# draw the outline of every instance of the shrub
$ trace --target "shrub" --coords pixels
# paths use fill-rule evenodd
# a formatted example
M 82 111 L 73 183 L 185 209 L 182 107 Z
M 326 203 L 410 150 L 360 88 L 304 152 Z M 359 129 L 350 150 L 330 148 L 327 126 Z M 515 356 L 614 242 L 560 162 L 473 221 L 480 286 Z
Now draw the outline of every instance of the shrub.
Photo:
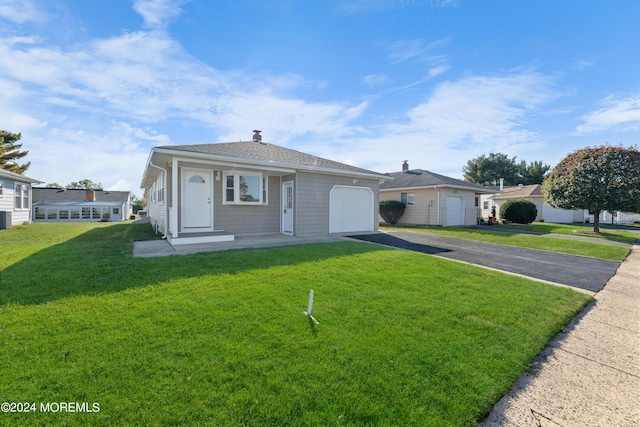
M 537 209 L 534 203 L 528 200 L 520 199 L 522 200 L 510 200 L 500 206 L 500 217 L 506 221 L 522 224 L 528 224 L 533 222 L 537 215 Z
M 380 215 L 384 220 L 386 222 L 390 224 L 396 224 L 403 214 L 405 209 L 405 204 L 399 201 L 388 200 L 390 201 L 380 201 Z

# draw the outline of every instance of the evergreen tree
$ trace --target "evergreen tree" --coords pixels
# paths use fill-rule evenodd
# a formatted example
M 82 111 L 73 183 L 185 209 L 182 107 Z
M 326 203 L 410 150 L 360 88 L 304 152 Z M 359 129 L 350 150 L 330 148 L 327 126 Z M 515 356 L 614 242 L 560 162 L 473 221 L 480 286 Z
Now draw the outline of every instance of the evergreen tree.
M 15 134 L 5 130 L 0 130 L 0 168 L 22 175 L 30 167 L 30 162 L 22 164 L 18 164 L 17 160 L 21 159 L 27 155 L 29 151 L 20 151 L 22 144 L 17 143 L 21 138 L 21 133 Z

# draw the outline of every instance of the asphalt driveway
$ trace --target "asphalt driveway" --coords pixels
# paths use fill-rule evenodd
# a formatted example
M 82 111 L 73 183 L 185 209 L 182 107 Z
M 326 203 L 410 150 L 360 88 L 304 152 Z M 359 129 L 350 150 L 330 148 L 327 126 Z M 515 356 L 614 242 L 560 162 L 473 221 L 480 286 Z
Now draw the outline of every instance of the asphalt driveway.
M 431 235 L 427 234 L 398 231 L 394 232 L 347 236 L 356 239 L 429 254 L 519 274 L 530 277 L 562 284 L 594 292 L 600 291 L 619 268 L 620 262 L 568 255 L 538 250 Z

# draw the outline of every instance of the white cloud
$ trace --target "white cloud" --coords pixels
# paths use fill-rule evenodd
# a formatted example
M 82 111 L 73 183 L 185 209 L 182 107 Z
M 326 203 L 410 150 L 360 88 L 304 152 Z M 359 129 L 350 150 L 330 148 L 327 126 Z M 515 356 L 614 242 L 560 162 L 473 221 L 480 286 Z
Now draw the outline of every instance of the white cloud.
M 637 95 L 625 98 L 620 98 L 612 95 L 601 101 L 601 107 L 581 117 L 584 123 L 576 128 L 578 133 L 585 133 L 596 132 L 615 129 L 625 131 L 637 131 L 640 127 L 640 95 Z
M 4 18 L 10 21 L 18 23 L 24 23 L 30 21 L 36 21 L 43 18 L 42 14 L 31 0 L 0 0 L 0 18 Z
M 461 168 L 466 160 L 487 152 L 503 152 L 513 156 L 525 152 L 529 152 L 536 146 L 539 150 L 545 145 L 539 135 L 525 128 L 528 114 L 532 114 L 555 97 L 552 78 L 537 73 L 524 71 L 505 75 L 487 76 L 471 76 L 437 85 L 427 100 L 406 112 L 402 122 L 381 123 L 373 129 L 368 129 L 366 134 L 358 133 L 335 144 L 316 142 L 316 151 L 319 155 L 345 159 L 358 159 L 358 165 L 382 172 L 400 171 L 401 160 L 410 159 L 411 167 L 428 169 L 461 177 Z
M 362 80 L 363 83 L 370 87 L 377 87 L 382 86 L 390 82 L 389 76 L 385 74 L 370 74 L 363 77 Z
M 104 133 L 96 134 L 81 130 L 65 128 L 55 128 L 47 129 L 42 132 L 29 132 L 23 135 L 24 147 L 30 151 L 28 158 L 32 163 L 28 173 L 35 178 L 49 183 L 56 182 L 63 185 L 86 178 L 102 184 L 106 189 L 131 191 L 138 194 L 140 181 L 149 150 L 143 142 L 150 141 L 154 145 L 167 145 L 171 142 L 168 137 L 151 130 L 136 128 L 126 123 L 113 121 Z
M 147 27 L 157 29 L 163 29 L 182 13 L 180 6 L 186 2 L 184 1 L 166 0 L 135 0 L 133 6 L 134 10 L 142 16 Z
M 442 55 L 433 55 L 433 51 L 443 47 L 450 42 L 450 38 L 446 37 L 427 44 L 422 39 L 404 40 L 400 40 L 393 43 L 389 48 L 390 52 L 388 56 L 392 63 L 398 63 L 411 60 L 426 61 L 430 63 L 437 63 L 446 62 L 446 57 Z
M 344 13 L 351 14 L 367 12 L 385 12 L 404 9 L 414 7 L 428 6 L 433 7 L 439 7 L 456 6 L 457 0 L 430 0 L 426 1 L 422 0 L 338 0 L 337 2 L 338 10 Z

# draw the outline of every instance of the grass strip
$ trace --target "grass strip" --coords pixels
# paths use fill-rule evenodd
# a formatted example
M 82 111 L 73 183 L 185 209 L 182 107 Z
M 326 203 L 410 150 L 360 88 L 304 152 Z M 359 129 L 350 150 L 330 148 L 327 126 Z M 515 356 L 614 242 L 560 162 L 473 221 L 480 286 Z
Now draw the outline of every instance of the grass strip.
M 553 238 L 537 235 L 503 231 L 494 231 L 477 228 L 465 227 L 400 226 L 384 226 L 380 229 L 391 231 L 409 231 L 484 242 L 562 253 L 618 261 L 623 261 L 631 251 L 629 247 L 586 241 L 558 238 Z

